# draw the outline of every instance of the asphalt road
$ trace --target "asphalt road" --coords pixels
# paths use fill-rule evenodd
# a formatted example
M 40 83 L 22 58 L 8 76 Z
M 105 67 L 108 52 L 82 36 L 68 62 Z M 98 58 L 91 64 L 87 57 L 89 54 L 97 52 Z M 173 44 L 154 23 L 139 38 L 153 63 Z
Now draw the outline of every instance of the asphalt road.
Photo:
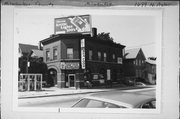
M 81 94 L 77 95 L 61 96 L 46 97 L 40 98 L 34 98 L 18 99 L 19 108 L 20 107 L 70 107 L 82 97 L 87 96 L 92 94 L 92 93 L 90 94 Z M 118 91 L 123 93 L 124 92 L 128 93 L 126 92 L 132 93 L 132 92 L 136 94 L 137 92 L 137 94 L 148 95 L 154 95 L 155 93 L 155 89 L 149 88 L 151 89 L 140 89 L 124 90 L 118 90 Z M 107 92 L 107 97 L 108 95 L 109 94 L 113 92 Z

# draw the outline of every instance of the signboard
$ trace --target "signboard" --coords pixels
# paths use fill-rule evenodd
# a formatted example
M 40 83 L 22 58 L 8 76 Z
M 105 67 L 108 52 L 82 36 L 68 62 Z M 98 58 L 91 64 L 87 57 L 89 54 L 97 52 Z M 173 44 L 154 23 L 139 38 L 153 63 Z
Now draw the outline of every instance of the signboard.
M 61 62 L 60 64 L 60 68 L 63 69 L 71 69 L 69 70 L 75 69 L 79 69 L 79 62 Z
M 59 18 L 55 18 L 55 34 L 61 34 L 76 33 L 91 33 L 91 19 L 90 15 L 83 15 L 79 16 L 72 16 Z
M 84 69 L 85 69 L 85 39 L 81 39 L 81 68 Z

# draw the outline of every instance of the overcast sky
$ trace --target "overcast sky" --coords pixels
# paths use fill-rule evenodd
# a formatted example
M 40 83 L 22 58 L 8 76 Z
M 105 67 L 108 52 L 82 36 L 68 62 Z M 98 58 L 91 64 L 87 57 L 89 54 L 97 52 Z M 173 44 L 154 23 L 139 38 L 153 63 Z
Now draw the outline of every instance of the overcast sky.
M 156 42 L 156 25 L 155 18 L 154 16 L 142 15 L 131 15 L 115 11 L 116 12 L 112 11 L 111 12 L 103 10 L 74 10 L 50 9 L 37 9 L 33 8 L 25 9 L 21 8 L 15 10 L 14 22 L 15 40 L 19 43 L 23 43 L 27 44 L 38 45 L 39 41 L 44 39 L 47 38 L 54 33 L 54 18 L 58 18 L 64 16 L 75 15 L 79 15 L 90 14 L 92 18 L 92 27 L 96 27 L 98 33 L 103 32 L 109 32 L 111 37 L 113 37 L 114 41 L 121 44 L 126 46 L 125 50 L 126 49 L 138 48 L 142 48 L 144 53 L 146 57 L 152 56 L 156 56 L 156 52 L 155 48 Z

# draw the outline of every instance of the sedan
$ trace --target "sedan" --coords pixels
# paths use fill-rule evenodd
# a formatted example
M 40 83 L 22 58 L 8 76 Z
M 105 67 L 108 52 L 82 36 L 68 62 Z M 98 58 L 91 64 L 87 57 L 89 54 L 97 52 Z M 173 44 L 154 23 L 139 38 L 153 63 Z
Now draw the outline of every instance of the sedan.
M 118 92 L 113 92 L 108 94 L 108 96 L 106 92 L 93 94 L 91 96 L 85 97 L 81 99 L 71 107 L 76 108 L 138 108 L 151 109 L 156 108 L 156 100 L 154 96 L 150 95 L 146 95 L 131 93 L 121 93 L 117 91 Z

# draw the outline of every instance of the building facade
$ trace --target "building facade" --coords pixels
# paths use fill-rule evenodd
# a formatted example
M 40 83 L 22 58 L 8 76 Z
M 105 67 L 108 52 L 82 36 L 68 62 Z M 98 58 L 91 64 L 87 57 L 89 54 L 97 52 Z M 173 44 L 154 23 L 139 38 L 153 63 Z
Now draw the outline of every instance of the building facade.
M 146 79 L 145 77 L 147 83 L 154 84 L 156 84 L 156 61 L 154 60 L 147 59 L 146 62 L 145 66 L 146 64 L 145 75 Z
M 93 35 L 93 36 L 85 34 L 60 34 L 58 35 L 53 35 L 50 37 L 41 41 L 43 48 L 44 61 L 47 65 L 48 67 L 49 73 L 51 76 L 55 87 L 56 85 L 60 88 L 69 88 L 73 87 L 80 88 L 85 86 L 84 83 L 87 80 L 91 82 L 95 85 L 99 85 L 104 83 L 108 80 L 110 80 L 114 82 L 116 82 L 122 78 L 123 74 L 123 51 L 125 46 L 120 44 L 115 43 L 111 41 L 106 40 L 102 40 L 97 37 L 97 35 Z
M 144 54 L 141 48 L 137 48 L 135 49 L 126 50 L 125 52 L 124 67 L 124 76 L 128 79 L 130 79 L 134 81 L 138 79 L 144 79 L 145 77 L 145 61 L 146 59 Z

